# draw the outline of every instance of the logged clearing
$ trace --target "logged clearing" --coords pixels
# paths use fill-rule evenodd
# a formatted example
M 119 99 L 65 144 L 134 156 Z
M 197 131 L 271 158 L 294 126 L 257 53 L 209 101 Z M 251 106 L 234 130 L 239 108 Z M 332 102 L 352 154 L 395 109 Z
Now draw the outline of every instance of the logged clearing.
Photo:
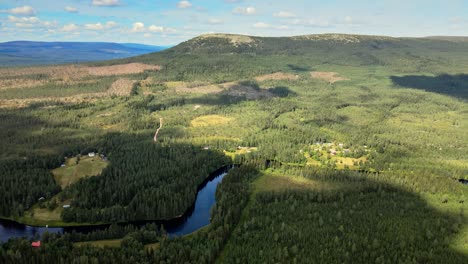
M 207 115 L 205 116 L 201 116 L 196 118 L 191 121 L 191 125 L 194 127 L 199 127 L 214 126 L 225 125 L 231 122 L 233 119 L 231 118 L 218 115 Z
M 126 96 L 130 95 L 132 88 L 135 82 L 135 81 L 128 79 L 123 78 L 115 81 L 111 86 L 107 92 L 107 93 L 111 95 Z
M 0 68 L 0 75 L 2 78 L 0 81 L 0 88 L 16 88 L 33 87 L 48 82 L 57 82 L 67 84 L 71 81 L 81 81 L 82 78 L 90 76 L 109 76 L 135 74 L 141 73 L 145 71 L 157 71 L 161 69 L 161 66 L 157 65 L 152 65 L 140 63 L 130 63 L 126 64 L 122 64 L 109 66 L 89 66 L 73 65 L 57 66 L 35 67 L 13 68 Z
M 109 66 L 89 67 L 84 67 L 90 75 L 99 76 L 106 76 L 119 75 L 134 74 L 141 73 L 148 70 L 155 71 L 159 71 L 162 67 L 158 65 L 151 65 L 140 63 L 129 63 L 127 64 L 122 64 Z
M 68 186 L 75 183 L 81 179 L 81 178 L 100 175 L 103 169 L 107 167 L 109 163 L 96 156 L 91 158 L 86 156 L 81 158 L 77 164 L 77 158 L 71 158 L 66 160 L 65 166 L 52 170 L 52 174 L 53 174 L 56 181 L 63 189 Z
M 175 89 L 176 92 L 186 93 L 207 94 L 211 94 L 224 93 L 230 96 L 239 97 L 244 97 L 249 100 L 253 100 L 271 98 L 273 97 L 273 94 L 266 89 L 257 88 L 247 85 L 242 84 L 238 82 L 229 82 L 218 84 L 213 84 L 197 86 L 196 85 L 183 82 L 167 82 L 166 85 L 170 88 Z
M 176 92 L 185 93 L 207 94 L 210 94 L 219 93 L 223 91 L 227 85 L 233 84 L 234 83 L 214 84 L 210 84 L 194 82 L 190 83 L 186 82 L 165 82 L 166 86 L 170 88 L 175 90 Z
M 340 77 L 338 73 L 334 72 L 311 72 L 310 74 L 312 78 L 327 81 L 332 84 L 338 82 L 338 81 L 342 81 L 349 80 L 348 78 Z
M 255 77 L 255 80 L 258 81 L 277 80 L 286 80 L 290 81 L 297 80 L 301 77 L 298 75 L 297 75 L 289 73 L 279 72 L 275 72 L 277 73 L 268 74 Z

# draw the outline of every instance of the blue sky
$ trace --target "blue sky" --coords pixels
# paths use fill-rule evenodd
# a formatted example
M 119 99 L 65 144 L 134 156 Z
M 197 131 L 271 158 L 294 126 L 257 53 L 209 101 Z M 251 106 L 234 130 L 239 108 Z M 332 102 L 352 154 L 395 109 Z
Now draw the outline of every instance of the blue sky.
M 230 33 L 265 36 L 285 36 L 324 33 L 342 33 L 399 36 L 416 36 L 449 35 L 468 36 L 468 0 L 324 0 L 320 1 L 302 0 L 275 1 L 269 0 L 90 0 L 0 0 L 0 42 L 15 40 L 58 41 L 99 41 L 144 43 L 158 45 L 176 44 L 204 33 Z

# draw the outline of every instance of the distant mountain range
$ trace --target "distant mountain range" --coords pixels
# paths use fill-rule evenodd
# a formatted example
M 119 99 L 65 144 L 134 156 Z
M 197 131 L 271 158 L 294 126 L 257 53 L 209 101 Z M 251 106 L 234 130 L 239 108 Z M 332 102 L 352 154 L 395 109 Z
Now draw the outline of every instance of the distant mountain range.
M 11 42 L 0 43 L 0 66 L 20 66 L 46 64 L 58 64 L 84 62 L 98 61 L 125 58 L 160 51 L 169 48 L 164 46 L 157 46 L 129 43 L 84 42 L 45 42 L 23 41 L 13 41 Z

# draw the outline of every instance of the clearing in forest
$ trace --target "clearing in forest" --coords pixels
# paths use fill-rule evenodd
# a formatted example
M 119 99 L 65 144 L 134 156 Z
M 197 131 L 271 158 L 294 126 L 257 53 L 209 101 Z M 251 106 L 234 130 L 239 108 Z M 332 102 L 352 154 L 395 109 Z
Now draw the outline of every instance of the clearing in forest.
M 297 80 L 301 77 L 298 75 L 297 75 L 289 73 L 279 72 L 275 72 L 277 73 L 268 74 L 255 77 L 255 80 L 261 82 L 259 81 L 276 80 L 286 80 L 290 81 Z
M 244 97 L 249 100 L 254 100 L 270 98 L 275 97 L 268 89 L 264 89 L 237 82 L 229 82 L 217 84 L 202 85 L 193 83 L 179 82 L 166 82 L 165 84 L 170 88 L 175 89 L 176 92 L 186 93 L 209 94 L 217 94 L 221 93 L 236 97 Z
M 111 95 L 125 96 L 129 96 L 134 85 L 135 81 L 129 79 L 123 78 L 121 78 L 112 83 L 111 87 L 108 89 L 107 93 Z
M 350 80 L 350 79 L 342 77 L 340 77 L 338 73 L 334 72 L 311 72 L 310 74 L 312 78 L 327 81 L 331 84 L 341 81 Z
M 125 64 L 121 64 L 108 66 L 91 66 L 73 65 L 37 67 L 11 68 L 0 68 L 0 76 L 2 76 L 2 82 L 0 82 L 0 87 L 4 87 L 10 84 L 16 83 L 20 80 L 24 80 L 25 83 L 16 84 L 19 86 L 11 87 L 12 88 L 37 86 L 38 83 L 54 81 L 66 82 L 72 80 L 79 80 L 87 76 L 105 76 L 124 75 L 141 73 L 148 70 L 157 71 L 161 69 L 161 66 L 157 65 L 152 65 L 140 63 L 129 63 Z M 11 81 L 13 78 L 14 82 Z
M 214 126 L 225 125 L 232 121 L 233 119 L 231 118 L 218 115 L 207 115 L 205 116 L 201 116 L 196 118 L 191 121 L 191 125 L 194 127 L 199 127 Z
M 77 164 L 77 157 L 71 158 L 66 160 L 65 166 L 53 170 L 52 173 L 56 181 L 63 189 L 68 186 L 73 184 L 80 180 L 81 178 L 100 175 L 103 169 L 107 167 L 109 163 L 103 160 L 97 156 L 93 157 L 83 156 Z

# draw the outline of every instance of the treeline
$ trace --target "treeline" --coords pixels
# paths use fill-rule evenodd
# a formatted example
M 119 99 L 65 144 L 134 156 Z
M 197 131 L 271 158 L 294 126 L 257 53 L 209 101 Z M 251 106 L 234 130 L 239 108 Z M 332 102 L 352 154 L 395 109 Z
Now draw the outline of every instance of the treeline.
M 55 182 L 51 173 L 48 169 L 59 166 L 61 160 L 50 158 L 31 157 L 25 160 L 0 161 L 0 215 L 3 216 L 19 217 L 42 197 L 46 198 L 50 198 L 61 190 L 59 185 Z

